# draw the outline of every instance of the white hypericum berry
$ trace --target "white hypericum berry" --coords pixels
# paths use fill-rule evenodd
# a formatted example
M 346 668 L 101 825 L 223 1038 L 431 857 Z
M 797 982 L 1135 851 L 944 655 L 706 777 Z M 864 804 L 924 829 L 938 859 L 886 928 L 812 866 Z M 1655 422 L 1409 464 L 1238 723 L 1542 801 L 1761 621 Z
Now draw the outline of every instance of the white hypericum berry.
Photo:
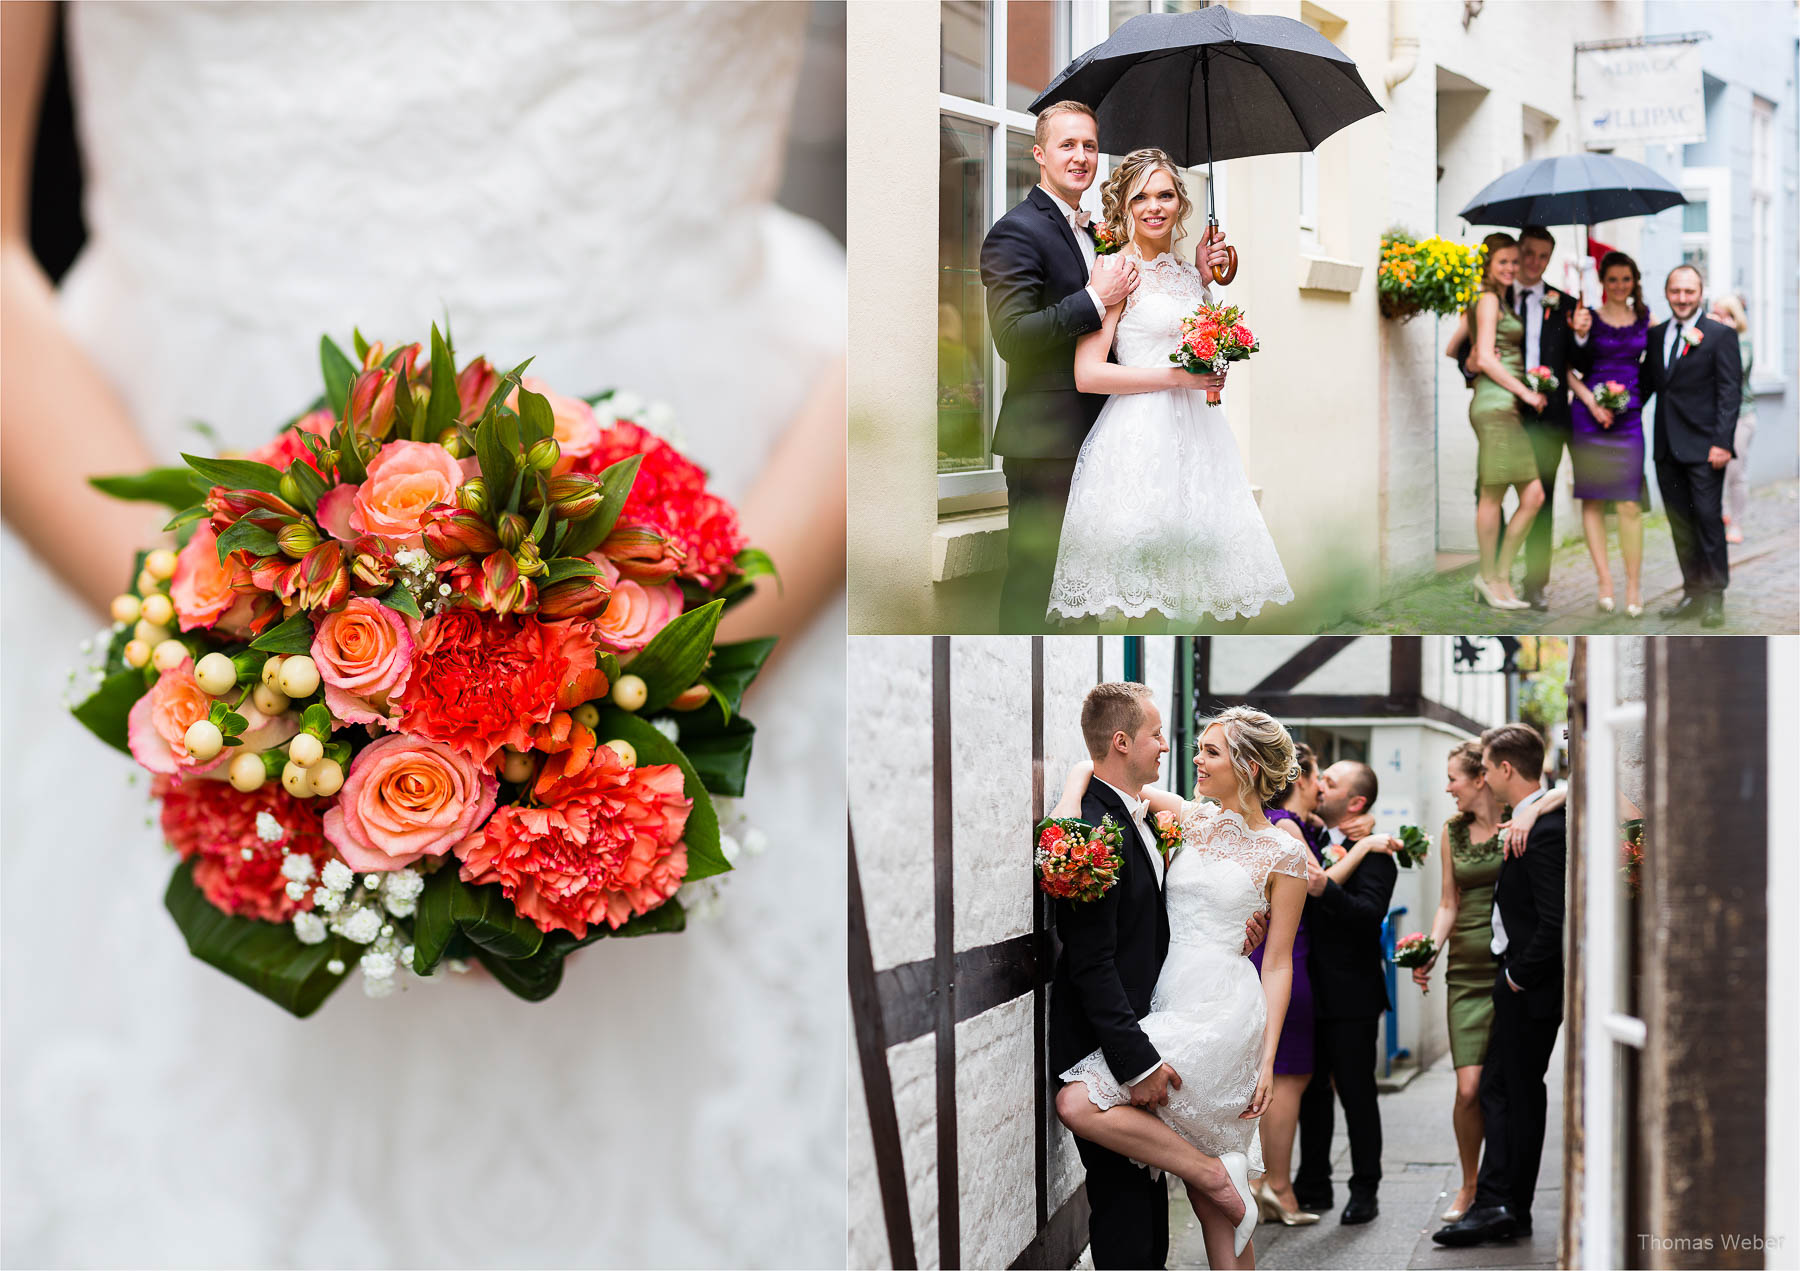
M 345 937 L 358 944 L 370 944 L 378 937 L 381 924 L 380 918 L 372 909 L 357 909 L 343 921 L 342 932 Z
M 265 683 L 259 683 L 253 691 L 252 700 L 258 711 L 271 717 L 282 714 L 291 705 L 291 700 L 277 689 Z
M 612 739 L 603 744 L 615 753 L 621 765 L 627 768 L 635 768 L 637 764 L 637 754 L 633 745 L 629 742 L 622 739 Z
M 302 732 L 294 736 L 289 743 L 288 751 L 291 762 L 303 768 L 309 768 L 323 758 L 323 744 L 319 738 L 310 733 Z
M 152 660 L 158 672 L 169 672 L 181 665 L 188 655 L 188 650 L 182 643 L 168 637 L 166 630 L 155 640 L 145 634 L 146 623 L 139 622 L 137 636 L 152 646 Z
M 501 754 L 500 776 L 504 781 L 514 784 L 520 784 L 530 780 L 533 772 L 533 764 L 529 755 L 517 751 L 510 747 L 504 747 Z
M 353 872 L 342 860 L 330 860 L 321 869 L 321 882 L 329 890 L 340 894 L 347 891 L 355 881 Z
M 309 697 L 318 689 L 320 682 L 319 672 L 313 660 L 308 655 L 295 655 L 285 659 L 280 670 L 276 687 L 290 698 L 297 699 Z
M 340 959 L 334 958 L 327 963 L 327 969 L 331 974 L 340 975 L 344 973 L 345 969 L 345 963 Z
M 284 765 L 281 779 L 284 789 L 291 795 L 297 798 L 308 798 L 312 796 L 309 771 L 291 760 Z
M 207 654 L 200 659 L 195 668 L 195 678 L 201 689 L 212 697 L 220 697 L 232 691 L 236 685 L 237 668 L 226 654 L 214 651 Z
M 650 721 L 652 727 L 656 729 L 664 738 L 672 743 L 677 743 L 679 739 L 679 724 L 675 719 L 667 717 L 659 717 Z
M 281 655 L 271 655 L 265 660 L 260 673 L 260 683 L 269 688 L 278 690 L 278 679 L 281 666 L 284 659 Z
M 571 713 L 574 722 L 590 729 L 597 727 L 599 716 L 598 709 L 589 701 L 575 707 Z
M 294 915 L 293 926 L 295 935 L 302 943 L 310 945 L 323 942 L 327 934 L 323 920 L 315 913 L 301 912 Z
M 166 580 L 172 577 L 177 565 L 177 557 L 175 552 L 166 548 L 158 548 L 147 553 L 144 564 L 144 570 L 159 580 Z
M 140 613 L 142 621 L 158 626 L 166 628 L 173 622 L 175 615 L 173 604 L 168 595 L 158 592 L 146 597 L 141 603 Z
M 256 816 L 255 824 L 258 837 L 266 842 L 280 842 L 286 835 L 286 831 L 273 815 L 266 811 L 259 811 Z M 289 873 L 287 877 L 296 877 Z M 284 873 L 286 872 L 284 860 Z
M 611 700 L 624 711 L 634 712 L 642 708 L 647 701 L 648 691 L 646 682 L 637 675 L 622 674 L 612 688 Z
M 342 768 L 334 759 L 323 758 L 309 768 L 311 788 L 314 794 L 324 797 L 328 797 L 335 794 L 343 787 L 344 775 Z
M 114 598 L 110 607 L 111 616 L 115 622 L 130 625 L 136 623 L 141 615 L 141 602 L 138 597 L 128 594 L 123 594 Z
M 134 669 L 140 669 L 149 663 L 152 651 L 150 645 L 142 640 L 135 638 L 127 642 L 122 652 L 122 656 L 126 665 Z
M 267 772 L 260 754 L 245 750 L 233 757 L 228 769 L 228 777 L 231 785 L 239 791 L 249 793 L 261 788 L 267 778 Z
M 224 740 L 221 730 L 208 719 L 199 719 L 189 726 L 184 735 L 184 744 L 190 756 L 202 762 L 215 758 L 223 748 Z
M 293 853 L 284 856 L 280 871 L 282 875 L 292 881 L 307 882 L 311 880 L 315 871 L 314 862 L 310 856 Z

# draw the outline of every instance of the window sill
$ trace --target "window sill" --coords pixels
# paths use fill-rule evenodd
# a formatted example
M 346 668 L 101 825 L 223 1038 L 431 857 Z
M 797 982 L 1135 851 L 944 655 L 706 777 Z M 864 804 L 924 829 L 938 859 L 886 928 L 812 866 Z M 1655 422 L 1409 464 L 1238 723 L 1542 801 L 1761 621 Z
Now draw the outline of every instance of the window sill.
M 1356 263 L 1313 254 L 1302 254 L 1299 259 L 1299 286 L 1300 290 L 1324 291 L 1348 294 L 1357 291 L 1365 267 Z
M 932 581 L 936 583 L 1003 570 L 1006 564 L 1007 512 L 1003 509 L 941 519 L 932 537 Z

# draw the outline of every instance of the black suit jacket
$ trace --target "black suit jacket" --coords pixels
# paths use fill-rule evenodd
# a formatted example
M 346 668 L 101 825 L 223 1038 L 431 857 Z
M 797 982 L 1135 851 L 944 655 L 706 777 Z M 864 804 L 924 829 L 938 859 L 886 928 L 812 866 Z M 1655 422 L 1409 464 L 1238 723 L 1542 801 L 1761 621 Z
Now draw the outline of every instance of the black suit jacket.
M 1741 403 L 1742 364 L 1737 332 L 1730 327 L 1702 316 L 1696 326 L 1703 339 L 1683 355 L 1678 351 L 1672 366 L 1664 362 L 1664 346 L 1668 337 L 1668 321 L 1650 327 L 1639 385 L 1644 396 L 1656 395 L 1653 459 L 1692 463 L 1705 463 L 1709 448 L 1715 446 L 1734 452 L 1735 427 Z
M 1097 826 L 1107 814 L 1121 828 L 1123 864 L 1118 881 L 1099 900 L 1091 902 L 1056 901 L 1053 920 L 1061 944 L 1051 988 L 1048 1041 L 1051 1073 L 1062 1073 L 1099 1047 L 1118 1081 L 1129 1081 L 1159 1063 L 1159 1053 L 1137 1024 L 1149 1012 L 1152 994 L 1169 945 L 1169 923 L 1154 866 L 1118 796 L 1097 779 L 1091 781 L 1081 807 L 1082 819 Z
M 1571 424 L 1569 406 L 1569 375 L 1574 339 L 1568 324 L 1569 316 L 1578 302 L 1567 293 L 1546 284 L 1546 295 L 1540 330 L 1539 365 L 1544 365 L 1557 377 L 1558 387 L 1549 391 L 1546 409 L 1540 415 L 1521 402 L 1519 408 L 1522 420 L 1528 423 L 1552 424 L 1566 428 Z M 1553 296 L 1557 300 L 1553 308 L 1548 303 Z
M 1304 917 L 1309 940 L 1308 970 L 1313 992 L 1315 1016 L 1321 1019 L 1351 1019 L 1376 1017 L 1389 1008 L 1381 934 L 1397 877 L 1397 867 L 1391 854 L 1369 853 L 1343 886 L 1327 879 L 1323 894 L 1306 899 Z
M 1567 849 L 1565 812 L 1560 809 L 1542 815 L 1532 827 L 1524 854 L 1504 860 L 1495 884 L 1493 903 L 1498 907 L 1509 944 L 1500 959 L 1501 973 L 1496 979 L 1495 994 L 1511 993 L 1508 975 L 1524 996 L 1527 1014 L 1539 1020 L 1562 1017 L 1564 905 Z
M 1106 399 L 1104 395 L 1078 393 L 1075 388 L 1074 353 L 1079 336 L 1101 328 L 1102 316 L 1087 293 L 1089 271 L 1074 232 L 1043 188 L 1034 186 L 1027 198 L 1004 215 L 989 231 L 981 249 L 980 266 L 994 345 L 1007 365 L 1007 380 L 992 448 L 1007 458 L 1074 458 Z

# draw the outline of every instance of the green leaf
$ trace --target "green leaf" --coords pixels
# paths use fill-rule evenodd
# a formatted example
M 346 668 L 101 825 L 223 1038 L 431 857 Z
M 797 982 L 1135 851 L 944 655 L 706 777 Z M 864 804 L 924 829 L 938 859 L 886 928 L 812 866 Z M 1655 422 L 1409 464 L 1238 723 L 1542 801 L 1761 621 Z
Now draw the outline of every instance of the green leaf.
M 281 473 L 270 465 L 248 460 L 206 458 L 183 453 L 183 460 L 212 486 L 223 486 L 229 489 L 251 489 L 279 495 Z
M 358 363 L 353 363 L 327 335 L 322 335 L 320 345 L 321 365 L 327 400 L 334 414 L 339 418 L 343 418 L 351 386 L 358 372 Z
M 680 749 L 647 721 L 609 705 L 602 708 L 597 734 L 602 741 L 618 738 L 629 742 L 637 752 L 640 765 L 673 763 L 680 767 L 684 778 L 684 793 L 692 802 L 684 835 L 688 851 L 689 868 L 685 879 L 692 881 L 729 871 L 732 867 L 721 851 L 718 819 L 708 790 L 695 768 Z
M 559 987 L 563 972 L 563 955 L 544 953 L 530 959 L 510 960 L 497 956 L 482 948 L 475 948 L 474 955 L 502 986 L 526 1001 L 537 1002 L 548 998 Z
M 602 502 L 589 515 L 571 524 L 570 532 L 560 549 L 564 555 L 584 556 L 599 546 L 611 532 L 628 498 L 642 459 L 642 455 L 632 455 L 609 466 L 600 475 Z
M 370 346 L 368 342 L 362 335 L 359 328 L 353 328 L 353 344 L 358 364 L 365 360 Z
M 534 359 L 528 358 L 501 377 L 497 383 L 482 411 L 484 417 L 500 408 L 513 388 L 522 387 L 522 375 Z
M 422 621 L 423 616 L 415 598 L 403 584 L 396 584 L 379 597 L 381 603 L 398 612 Z
M 777 636 L 756 639 L 715 646 L 711 662 L 705 668 L 704 682 L 714 689 L 725 708 L 727 720 L 740 709 L 742 697 L 765 663 L 777 643 Z
M 176 531 L 196 523 L 208 515 L 208 510 L 204 503 L 192 505 L 180 512 L 162 527 L 164 532 Z
M 543 944 L 543 934 L 536 925 L 519 915 L 498 884 L 473 887 L 461 881 L 457 865 L 450 863 L 428 876 L 414 922 L 415 969 L 424 975 L 442 957 L 453 933 L 459 931 L 481 950 L 503 960 L 531 958 Z
M 763 549 L 753 548 L 744 548 L 734 559 L 734 563 L 744 578 L 753 578 L 761 576 L 774 576 L 779 580 L 779 575 L 772 558 Z
M 516 470 L 516 461 L 512 452 L 506 445 L 501 430 L 500 417 L 490 412 L 481 422 L 476 431 L 476 456 L 491 498 L 497 500 L 504 498 L 512 485 Z M 496 504 L 495 513 L 502 509 Z
M 323 702 L 313 702 L 306 706 L 302 715 L 302 729 L 324 740 L 329 737 L 333 721 L 330 710 Z
M 139 669 L 126 669 L 107 676 L 92 694 L 72 710 L 74 717 L 103 741 L 128 755 L 128 719 L 131 708 L 147 690 L 144 674 Z
M 456 370 L 452 351 L 434 322 L 431 333 L 430 362 L 431 375 L 430 402 L 425 422 L 425 437 L 434 440 L 457 420 L 461 407 L 456 387 Z
M 314 622 L 304 614 L 296 614 L 252 640 L 249 647 L 264 652 L 288 655 L 297 654 L 310 654 L 314 633 Z
M 584 558 L 570 557 L 565 556 L 549 560 L 546 564 L 546 572 L 541 581 L 541 586 L 548 586 L 571 578 L 600 576 L 601 572 L 597 566 Z
M 641 712 L 647 715 L 660 710 L 698 679 L 704 669 L 723 608 L 722 602 L 715 601 L 698 609 L 682 614 L 663 628 L 626 668 L 627 673 L 641 677 L 648 686 L 648 698 Z
M 710 712 L 696 712 L 702 718 L 680 715 L 680 748 L 711 793 L 723 797 L 742 797 L 745 792 L 746 780 L 756 730 L 749 720 L 738 714 L 723 724 Z
M 408 439 L 416 442 L 425 440 L 425 413 L 415 409 L 415 402 L 411 389 L 409 377 L 396 371 L 395 376 L 396 389 L 395 394 L 396 420 L 404 429 Z
M 554 413 L 545 396 L 522 388 L 517 396 L 521 441 L 526 448 L 554 434 Z
M 340 959 L 346 967 L 356 959 L 356 950 L 340 936 L 312 946 L 300 942 L 289 926 L 228 915 L 214 907 L 192 881 L 193 861 L 176 868 L 165 895 L 165 906 L 182 932 L 193 955 L 247 985 L 300 1019 L 314 1012 L 346 977 L 328 970 L 331 960 Z
M 276 535 L 244 516 L 235 522 L 219 535 L 216 542 L 218 560 L 222 565 L 230 553 L 237 550 L 246 550 L 256 556 L 278 555 L 281 551 Z
M 414 970 L 419 975 L 430 975 L 444 956 L 457 930 L 452 910 L 454 897 L 453 884 L 459 884 L 457 864 L 452 859 L 427 876 L 415 912 L 413 924 Z
M 598 653 L 597 660 L 597 666 L 607 677 L 609 684 L 616 683 L 622 672 L 616 654 L 610 651 L 603 650 Z
M 190 470 L 177 467 L 157 467 L 138 474 L 89 477 L 89 484 L 104 493 L 122 500 L 162 503 L 174 510 L 188 509 L 197 498 L 203 498 L 210 487 L 197 482 Z
M 358 484 L 366 479 L 367 473 L 363 458 L 352 443 L 353 435 L 346 424 L 340 423 L 332 431 L 332 448 L 339 453 L 337 468 L 339 480 L 347 484 Z

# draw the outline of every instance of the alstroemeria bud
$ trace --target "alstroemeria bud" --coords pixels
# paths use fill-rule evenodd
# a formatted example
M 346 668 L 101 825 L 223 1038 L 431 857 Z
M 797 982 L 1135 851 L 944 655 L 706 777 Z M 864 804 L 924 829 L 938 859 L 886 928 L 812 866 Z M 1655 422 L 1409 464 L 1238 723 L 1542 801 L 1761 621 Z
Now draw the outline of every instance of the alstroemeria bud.
M 496 526 L 501 546 L 509 551 L 515 551 L 525 539 L 530 529 L 529 523 L 517 513 L 505 512 L 497 519 Z
M 459 420 L 464 423 L 472 423 L 480 417 L 499 382 L 499 375 L 485 358 L 478 358 L 461 369 L 457 376 L 457 390 L 460 403 Z
M 686 556 L 680 544 L 668 539 L 652 528 L 640 525 L 615 527 L 599 550 L 604 556 L 615 564 L 622 576 L 643 582 L 663 582 L 674 576 L 679 570 Z
M 485 517 L 490 509 L 487 489 L 484 480 L 480 478 L 474 478 L 460 485 L 456 492 L 457 506 Z
M 302 558 L 321 542 L 321 536 L 311 525 L 304 521 L 295 521 L 283 527 L 277 534 L 277 540 L 283 553 L 294 559 Z M 284 482 L 289 478 L 283 477 Z
M 538 603 L 538 616 L 547 621 L 592 617 L 604 611 L 610 598 L 611 591 L 602 577 L 587 576 L 567 579 L 547 586 L 541 590 Z
M 578 474 L 567 474 L 551 478 L 548 484 L 549 497 L 557 516 L 573 520 L 586 516 L 598 508 L 603 498 L 601 484 L 594 478 Z
M 536 543 L 532 539 L 528 538 L 521 542 L 514 555 L 519 571 L 529 577 L 536 577 L 546 572 L 547 566 L 543 561 Z
M 482 605 L 498 615 L 528 610 L 536 599 L 536 586 L 521 574 L 514 559 L 506 551 L 496 551 L 487 556 L 482 563 L 479 597 Z
M 391 428 L 396 414 L 397 377 L 392 371 L 377 367 L 360 373 L 352 385 L 349 403 L 349 418 L 352 429 L 378 439 L 384 439 Z
M 468 450 L 459 429 L 455 426 L 450 426 L 442 430 L 437 438 L 438 444 L 454 458 L 462 458 L 467 456 Z M 422 404 L 418 409 L 426 409 Z
M 303 609 L 334 608 L 348 599 L 350 592 L 350 577 L 343 558 L 342 546 L 335 540 L 328 540 L 313 549 L 290 569 L 279 592 L 284 599 L 298 603 Z
M 385 542 L 377 536 L 363 535 L 352 544 L 349 568 L 356 582 L 372 591 L 383 590 L 391 584 L 395 561 Z
M 251 516 L 255 523 L 275 531 L 280 523 L 299 518 L 301 514 L 297 507 L 277 495 L 257 490 L 232 490 L 216 485 L 209 492 L 205 501 L 215 533 L 221 533 L 244 516 Z
M 420 521 L 420 531 L 425 548 L 435 558 L 440 560 L 467 555 L 485 555 L 501 547 L 501 540 L 483 518 L 474 511 L 438 504 L 428 510 Z
M 527 452 L 527 463 L 538 472 L 548 473 L 553 469 L 561 456 L 560 445 L 554 437 L 545 437 L 533 444 Z
M 419 378 L 416 370 L 417 362 L 423 351 L 424 345 L 418 341 L 407 346 L 393 361 L 392 368 L 405 375 L 410 382 Z

